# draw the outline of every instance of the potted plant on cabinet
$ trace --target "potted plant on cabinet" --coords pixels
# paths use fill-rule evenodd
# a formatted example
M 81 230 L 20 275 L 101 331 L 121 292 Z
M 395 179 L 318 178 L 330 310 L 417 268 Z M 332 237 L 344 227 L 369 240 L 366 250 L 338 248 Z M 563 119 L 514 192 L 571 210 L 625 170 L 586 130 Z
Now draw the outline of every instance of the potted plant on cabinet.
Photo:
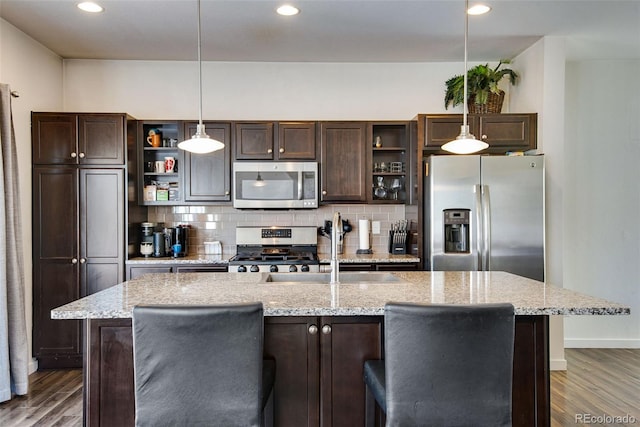
M 469 113 L 500 113 L 504 97 L 504 91 L 498 87 L 498 83 L 507 75 L 512 85 L 516 84 L 518 77 L 517 73 L 511 69 L 506 68 L 500 69 L 503 64 L 509 64 L 510 60 L 501 60 L 495 68 L 491 68 L 488 64 L 482 65 L 478 65 L 468 70 L 467 74 L 468 96 L 468 109 Z M 463 102 L 465 98 L 464 93 L 464 75 L 457 75 L 446 81 L 445 104 L 447 110 L 450 103 L 455 107 Z

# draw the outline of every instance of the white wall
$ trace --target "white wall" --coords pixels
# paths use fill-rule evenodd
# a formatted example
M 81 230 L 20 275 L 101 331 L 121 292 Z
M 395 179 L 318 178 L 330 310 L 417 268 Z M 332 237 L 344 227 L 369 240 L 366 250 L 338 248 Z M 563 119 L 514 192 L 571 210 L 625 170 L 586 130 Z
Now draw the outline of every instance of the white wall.
M 521 73 L 521 81 L 517 89 L 511 92 L 511 106 L 514 111 L 538 111 L 538 152 L 545 154 L 546 183 L 545 210 L 545 245 L 546 265 L 545 274 L 546 282 L 558 286 L 563 286 L 563 261 L 565 249 L 563 242 L 564 216 L 563 200 L 564 186 L 564 96 L 565 74 L 565 39 L 556 37 L 546 37 L 535 44 L 515 59 L 514 64 Z M 552 369 L 567 369 L 564 353 L 563 319 L 559 316 L 551 316 L 550 321 L 550 365 Z
M 626 304 L 631 306 L 631 315 L 602 318 L 580 316 L 565 319 L 565 338 L 567 347 L 640 347 L 640 168 L 637 163 L 640 157 L 640 60 L 570 62 L 567 66 L 567 125 L 565 171 L 567 185 L 565 189 L 565 207 L 567 214 L 565 238 L 565 287 Z
M 4 20 L 0 19 L 0 82 L 10 85 L 11 89 L 20 93 L 20 98 L 12 98 L 12 109 L 16 140 L 19 169 L 19 182 L 21 197 L 24 265 L 25 271 L 25 300 L 27 323 L 29 335 L 29 347 L 31 347 L 32 311 L 32 275 L 31 208 L 31 111 L 61 111 L 63 106 L 62 63 L 61 58 L 51 52 Z M 31 370 L 36 368 L 32 363 Z
M 444 112 L 444 82 L 453 75 L 462 72 L 460 63 L 354 64 L 320 63 L 203 63 L 203 119 L 250 120 L 296 119 L 337 120 L 410 120 L 418 113 L 433 112 Z M 66 60 L 65 65 L 65 111 L 125 111 L 137 118 L 152 119 L 170 118 L 181 119 L 198 118 L 197 62 L 112 61 Z

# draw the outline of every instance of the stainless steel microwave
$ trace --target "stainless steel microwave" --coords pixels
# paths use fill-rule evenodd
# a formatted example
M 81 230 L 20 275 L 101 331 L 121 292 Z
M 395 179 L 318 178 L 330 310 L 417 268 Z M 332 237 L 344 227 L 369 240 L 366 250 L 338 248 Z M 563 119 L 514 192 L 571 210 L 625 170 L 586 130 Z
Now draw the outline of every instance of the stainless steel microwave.
M 233 204 L 234 208 L 257 209 L 281 209 L 318 208 L 318 162 L 233 162 Z

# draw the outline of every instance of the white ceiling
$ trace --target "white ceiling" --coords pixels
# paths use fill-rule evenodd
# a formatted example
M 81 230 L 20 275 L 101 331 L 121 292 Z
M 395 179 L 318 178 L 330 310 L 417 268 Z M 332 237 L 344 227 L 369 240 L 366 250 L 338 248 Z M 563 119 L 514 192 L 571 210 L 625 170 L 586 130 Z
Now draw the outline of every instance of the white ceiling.
M 362 1 L 340 0 L 291 0 L 302 12 L 292 17 L 277 16 L 273 10 L 285 1 L 257 0 L 202 0 L 202 39 L 203 61 L 379 62 L 408 62 L 461 61 L 463 50 L 464 0 L 374 0 Z M 74 7 L 79 0 L 0 0 L 0 17 L 7 21 L 64 58 L 142 60 L 195 60 L 197 53 L 196 0 L 97 0 L 106 10 L 99 14 L 87 14 Z M 543 36 L 566 36 L 568 59 L 640 59 L 640 0 L 560 0 L 486 0 L 493 9 L 488 15 L 469 18 L 469 61 L 489 61 L 514 57 Z

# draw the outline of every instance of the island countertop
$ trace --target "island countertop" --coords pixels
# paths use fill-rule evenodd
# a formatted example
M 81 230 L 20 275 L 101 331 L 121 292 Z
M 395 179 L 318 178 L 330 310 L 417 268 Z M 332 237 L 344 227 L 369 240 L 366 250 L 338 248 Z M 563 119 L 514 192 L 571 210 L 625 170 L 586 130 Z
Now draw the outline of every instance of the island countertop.
M 429 304 L 471 304 L 508 302 L 513 304 L 517 315 L 607 315 L 630 314 L 630 307 L 504 272 L 390 272 L 401 281 L 388 283 L 345 283 L 337 284 L 301 282 L 291 283 L 265 282 L 268 273 L 166 273 L 148 274 L 51 310 L 52 319 L 105 319 L 130 318 L 133 306 L 147 304 L 172 304 L 205 305 L 243 303 L 259 301 L 263 303 L 265 316 L 375 316 L 384 314 L 384 305 L 390 301 Z

